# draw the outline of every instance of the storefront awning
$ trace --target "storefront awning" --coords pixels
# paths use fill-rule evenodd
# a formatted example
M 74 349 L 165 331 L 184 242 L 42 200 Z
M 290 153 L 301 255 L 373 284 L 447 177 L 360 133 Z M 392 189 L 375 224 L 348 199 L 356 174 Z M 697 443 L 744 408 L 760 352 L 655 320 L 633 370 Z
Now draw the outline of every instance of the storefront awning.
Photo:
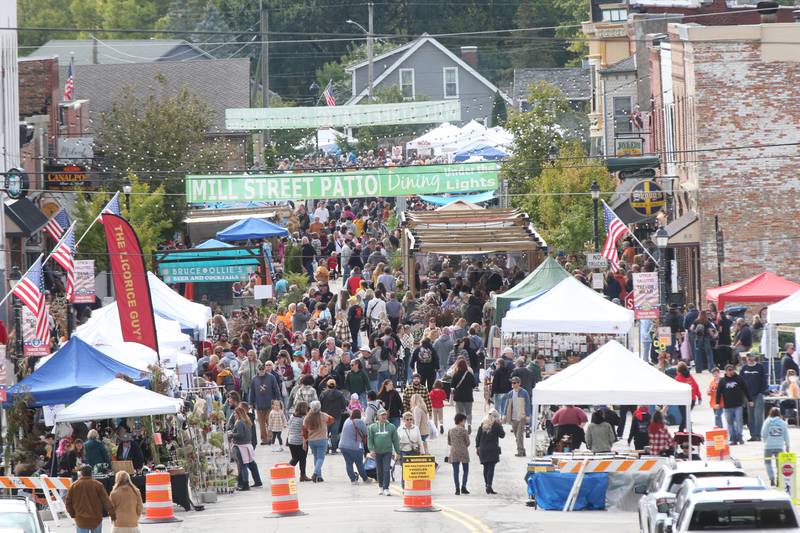
M 33 202 L 26 198 L 21 198 L 16 200 L 7 200 L 5 203 L 5 211 L 7 219 L 6 230 L 7 236 L 21 236 L 30 237 L 44 227 L 48 221 L 47 217 L 43 214 Z
M 699 245 L 700 234 L 699 219 L 696 213 L 688 210 L 685 214 L 669 223 L 665 228 L 669 236 L 668 247 L 682 247 L 695 246 Z

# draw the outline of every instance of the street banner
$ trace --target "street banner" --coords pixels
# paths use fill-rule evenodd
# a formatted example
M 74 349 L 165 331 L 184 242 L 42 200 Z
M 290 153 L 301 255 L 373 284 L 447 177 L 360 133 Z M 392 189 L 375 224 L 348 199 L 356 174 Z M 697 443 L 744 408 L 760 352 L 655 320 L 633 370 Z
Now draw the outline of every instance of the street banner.
M 36 336 L 37 319 L 36 315 L 26 307 L 24 305 L 21 309 L 22 330 L 23 338 L 23 357 L 38 357 L 45 356 L 50 354 L 50 346 Z
M 655 319 L 659 317 L 659 291 L 658 274 L 654 272 L 643 272 L 641 273 L 633 273 L 633 294 L 635 319 Z
M 494 190 L 499 187 L 499 165 L 494 162 L 485 162 L 377 168 L 337 172 L 289 174 L 186 175 L 186 203 L 193 204 L 224 202 L 267 202 L 285 200 L 296 201 L 314 199 L 407 196 L 425 194 L 459 193 Z
M 122 332 L 123 341 L 139 343 L 152 349 L 158 353 L 158 345 L 150 290 L 141 247 L 135 232 L 128 222 L 119 215 L 104 213 L 102 217 L 117 304 Z
M 94 260 L 75 260 L 74 264 L 75 278 L 75 283 L 73 299 L 73 303 L 87 303 L 91 304 L 95 302 L 96 297 L 95 284 Z
M 778 456 L 779 484 L 779 488 L 791 497 L 793 504 L 797 505 L 798 501 L 797 490 L 797 454 L 793 452 L 789 453 L 785 452 L 780 452 Z

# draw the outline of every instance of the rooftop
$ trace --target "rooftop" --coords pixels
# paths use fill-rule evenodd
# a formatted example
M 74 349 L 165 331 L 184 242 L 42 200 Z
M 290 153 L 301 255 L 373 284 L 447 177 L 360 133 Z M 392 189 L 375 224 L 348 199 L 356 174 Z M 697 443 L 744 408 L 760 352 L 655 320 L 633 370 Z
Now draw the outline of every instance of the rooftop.
M 164 61 L 183 61 L 199 59 L 212 59 L 211 55 L 185 40 L 170 40 L 152 39 L 130 40 L 50 40 L 29 55 L 30 58 L 43 58 L 58 57 L 60 65 L 67 66 L 72 59 L 75 65 L 104 64 L 125 64 Z M 97 57 L 94 61 L 95 46 Z
M 544 81 L 558 87 L 565 95 L 568 101 L 584 101 L 589 100 L 591 92 L 589 70 L 581 67 L 569 67 L 565 68 L 530 68 L 514 69 L 513 96 L 515 102 L 527 101 L 530 84 Z

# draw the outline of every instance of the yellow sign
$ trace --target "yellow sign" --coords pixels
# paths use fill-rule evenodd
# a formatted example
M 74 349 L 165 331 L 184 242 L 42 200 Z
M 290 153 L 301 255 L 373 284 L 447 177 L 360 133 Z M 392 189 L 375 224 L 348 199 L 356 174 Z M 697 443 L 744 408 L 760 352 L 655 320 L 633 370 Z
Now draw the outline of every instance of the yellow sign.
M 297 487 L 295 479 L 290 479 L 288 483 L 289 494 L 292 495 L 297 494 Z
M 433 480 L 435 475 L 435 457 L 431 455 L 418 455 L 416 456 L 407 456 L 403 457 L 403 479 L 408 480 Z
M 778 472 L 779 488 L 791 497 L 793 504 L 797 505 L 798 501 L 797 492 L 797 453 L 782 452 L 778 454 Z

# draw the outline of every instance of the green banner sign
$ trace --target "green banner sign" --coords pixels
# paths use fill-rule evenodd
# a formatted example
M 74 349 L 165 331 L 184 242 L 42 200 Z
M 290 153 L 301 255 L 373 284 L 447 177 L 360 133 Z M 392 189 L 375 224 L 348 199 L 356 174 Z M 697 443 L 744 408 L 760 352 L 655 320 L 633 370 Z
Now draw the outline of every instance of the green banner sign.
M 498 164 L 491 162 L 381 168 L 341 172 L 294 174 L 248 175 L 188 175 L 186 179 L 186 202 L 192 204 L 225 201 L 238 202 L 376 197 L 406 196 L 422 194 L 459 193 L 493 190 L 499 187 Z
M 158 266 L 160 274 L 164 282 L 169 284 L 176 283 L 199 282 L 221 282 L 244 281 L 248 279 L 250 274 L 256 271 L 257 267 L 252 261 L 242 260 L 242 263 L 250 264 L 237 264 L 237 260 L 225 262 L 196 262 L 174 263 L 163 263 Z

